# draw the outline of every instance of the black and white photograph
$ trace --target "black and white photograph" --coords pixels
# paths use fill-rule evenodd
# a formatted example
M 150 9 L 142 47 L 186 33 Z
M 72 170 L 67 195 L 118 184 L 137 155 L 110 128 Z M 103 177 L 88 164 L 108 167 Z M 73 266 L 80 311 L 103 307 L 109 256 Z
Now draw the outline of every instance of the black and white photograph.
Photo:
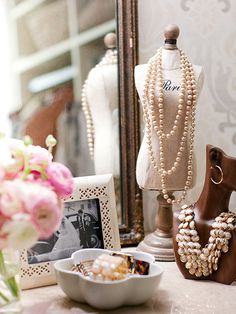
M 100 209 L 99 204 L 99 199 L 90 199 L 86 200 L 81 200 L 65 202 L 64 215 L 60 227 L 49 240 L 39 240 L 32 248 L 27 251 L 28 263 L 31 264 L 46 262 L 70 257 L 74 251 L 84 248 L 104 248 Z

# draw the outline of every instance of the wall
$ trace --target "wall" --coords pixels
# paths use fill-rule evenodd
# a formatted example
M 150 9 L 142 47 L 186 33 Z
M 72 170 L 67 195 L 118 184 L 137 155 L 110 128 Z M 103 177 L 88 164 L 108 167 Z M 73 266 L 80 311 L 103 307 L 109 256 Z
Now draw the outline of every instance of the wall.
M 1 68 L 0 75 L 1 98 L 0 109 L 0 132 L 5 134 L 5 135 L 9 136 L 11 131 L 10 122 L 8 116 L 12 108 L 12 100 L 11 79 L 10 55 L 9 40 L 9 36 L 7 27 L 7 23 L 5 5 L 3 1 L 0 1 L 0 41 L 1 45 L 0 54 L 0 70 Z
M 236 156 L 236 36 L 236 2 L 232 0 L 167 0 L 163 1 L 159 0 L 139 0 L 139 29 L 140 63 L 146 63 L 147 61 L 163 43 L 163 30 L 166 24 L 172 23 L 177 24 L 180 28 L 181 33 L 178 42 L 178 46 L 183 49 L 188 56 L 190 61 L 195 64 L 204 66 L 205 78 L 204 88 L 200 97 L 197 109 L 196 128 L 195 151 L 197 162 L 197 181 L 196 185 L 189 193 L 186 203 L 192 202 L 196 200 L 202 188 L 205 170 L 205 147 L 207 143 L 220 147 L 229 155 Z M 149 192 L 144 194 L 144 210 L 145 226 L 146 230 L 152 230 L 154 226 L 155 209 L 157 205 L 155 199 L 157 193 Z M 236 198 L 233 194 L 231 201 L 230 208 L 233 210 L 236 206 Z

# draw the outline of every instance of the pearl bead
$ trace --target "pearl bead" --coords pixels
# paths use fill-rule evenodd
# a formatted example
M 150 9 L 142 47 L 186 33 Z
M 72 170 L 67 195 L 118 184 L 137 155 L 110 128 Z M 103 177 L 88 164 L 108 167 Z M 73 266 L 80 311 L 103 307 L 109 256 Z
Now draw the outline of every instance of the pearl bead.
M 193 145 L 195 113 L 194 100 L 196 105 L 196 100 L 192 99 L 194 95 L 194 91 L 193 84 L 195 84 L 194 75 L 192 72 L 192 67 L 184 53 L 180 51 L 181 72 L 180 76 L 181 76 L 179 93 L 179 97 L 176 115 L 172 127 L 168 132 L 164 133 L 164 124 L 165 120 L 164 103 L 162 60 L 162 48 L 160 48 L 155 56 L 151 58 L 148 64 L 148 69 L 144 85 L 142 101 L 143 105 L 144 121 L 147 121 L 146 125 L 147 143 L 150 159 L 158 173 L 161 177 L 162 189 L 166 188 L 166 175 L 171 175 L 179 165 L 186 143 L 188 137 L 189 139 L 188 146 L 189 152 L 188 165 L 192 165 L 191 150 L 193 149 Z M 184 127 L 179 149 L 173 165 L 169 170 L 165 170 L 164 155 L 164 140 L 169 140 L 178 130 L 180 126 L 179 120 L 182 125 L 182 119 L 184 123 Z M 152 135 L 151 137 L 152 126 L 159 139 L 159 150 L 160 170 L 157 166 L 155 160 L 152 145 Z M 182 194 L 174 203 L 178 203 L 183 200 L 189 187 L 189 185 L 192 179 L 192 175 L 188 175 Z M 154 103 L 156 84 L 158 88 L 158 102 L 157 104 L 159 116 L 156 116 Z M 185 94 L 192 97 L 187 104 L 188 110 L 186 107 L 185 117 L 183 117 L 183 111 L 185 100 Z M 174 200 L 169 197 L 165 199 L 173 204 Z M 191 122 L 188 121 L 191 113 Z M 169 193 L 164 193 L 167 197 Z

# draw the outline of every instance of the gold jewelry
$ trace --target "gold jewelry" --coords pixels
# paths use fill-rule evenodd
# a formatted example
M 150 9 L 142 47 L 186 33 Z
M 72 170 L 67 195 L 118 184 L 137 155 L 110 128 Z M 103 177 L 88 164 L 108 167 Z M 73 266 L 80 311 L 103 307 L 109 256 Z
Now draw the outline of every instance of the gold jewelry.
M 218 169 L 220 173 L 221 177 L 219 181 L 217 183 L 212 177 L 210 178 L 212 182 L 216 185 L 220 185 L 218 184 L 222 183 L 223 179 L 223 172 L 220 166 L 216 165 L 215 164 L 215 168 Z M 214 167 L 210 166 L 212 167 L 209 169 L 214 169 Z
M 182 50 L 179 50 L 181 68 L 180 66 L 181 75 L 178 105 L 175 119 L 172 128 L 164 133 L 164 96 L 163 85 L 162 62 L 162 46 L 153 57 L 148 61 L 148 68 L 143 88 L 142 101 L 145 125 L 146 125 L 146 140 L 151 162 L 154 168 L 161 177 L 161 185 L 163 194 L 168 203 L 179 203 L 186 197 L 187 191 L 190 187 L 192 180 L 194 136 L 195 128 L 195 119 L 197 92 L 196 91 L 196 82 L 193 67 Z M 187 144 L 189 150 L 188 159 L 187 176 L 184 189 L 179 199 L 175 200 L 171 199 L 167 192 L 166 181 L 166 177 L 172 175 L 179 166 L 183 152 L 187 149 Z M 167 170 L 165 166 L 166 157 L 164 154 L 164 141 L 168 142 L 169 139 L 174 136 L 181 124 L 184 125 L 182 134 L 179 145 L 179 148 L 171 168 Z M 152 136 L 153 130 L 157 134 L 159 141 L 159 167 L 158 165 L 152 145 Z M 155 95 L 156 83 L 158 87 L 158 97 L 156 105 L 155 103 Z M 157 118 L 154 108 L 158 107 L 158 116 Z M 185 110 L 185 115 L 182 114 Z
M 91 272 L 91 270 L 94 260 L 86 260 L 84 261 L 73 265 L 71 270 L 75 272 L 79 272 L 85 276 L 85 277 L 89 277 Z
M 194 215 L 194 204 L 190 205 L 191 206 L 184 205 L 178 217 L 181 222 L 178 227 L 179 230 L 176 236 L 176 240 L 178 244 L 178 253 L 180 256 L 180 261 L 184 263 L 190 274 L 197 277 L 208 276 L 218 269 L 218 262 L 222 253 L 227 253 L 229 249 L 229 241 L 232 236 L 232 231 L 234 230 L 234 226 L 236 222 L 236 215 L 231 212 L 222 212 L 219 216 L 215 218 L 215 222 L 212 224 L 212 228 L 210 232 L 210 236 L 207 244 L 202 248 L 199 242 L 199 236 L 195 226 Z
M 121 257 L 125 259 L 127 263 L 129 271 L 129 273 L 134 274 L 145 275 L 149 275 L 150 263 L 140 260 L 134 258 L 134 256 L 130 254 L 121 252 L 112 252 L 111 255 L 113 256 L 117 256 Z
M 128 274 L 149 275 L 150 263 L 141 260 L 135 259 L 133 255 L 127 253 L 121 252 L 111 252 L 109 255 L 105 254 L 100 255 L 96 260 L 85 260 L 77 264 L 73 265 L 71 270 L 75 272 L 79 272 L 85 276 L 85 277 L 89 277 L 93 279 L 104 280 L 117 280 L 125 278 Z

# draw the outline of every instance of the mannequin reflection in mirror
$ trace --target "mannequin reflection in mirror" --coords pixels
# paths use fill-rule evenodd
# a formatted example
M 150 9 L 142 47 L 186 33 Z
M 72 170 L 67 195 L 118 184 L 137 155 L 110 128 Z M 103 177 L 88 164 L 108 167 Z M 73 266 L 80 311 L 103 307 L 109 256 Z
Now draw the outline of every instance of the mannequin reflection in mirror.
M 139 246 L 140 249 L 154 254 L 157 259 L 162 260 L 174 260 L 174 255 L 171 237 L 172 237 L 172 226 L 173 222 L 172 203 L 174 199 L 173 191 L 182 191 L 184 196 L 189 188 L 193 187 L 196 169 L 192 158 L 190 148 L 193 143 L 190 132 L 192 126 L 191 123 L 191 105 L 194 99 L 195 104 L 203 85 L 203 70 L 201 66 L 191 65 L 193 74 L 195 78 L 194 83 L 190 77 L 191 69 L 186 67 L 186 63 L 181 56 L 181 52 L 176 45 L 179 34 L 179 29 L 177 25 L 170 24 L 164 30 L 165 44 L 149 62 L 135 67 L 135 85 L 143 106 L 144 118 L 147 111 L 149 115 L 145 120 L 145 127 L 143 139 L 138 156 L 136 168 L 136 174 L 137 182 L 141 189 L 148 191 L 152 190 L 159 191 L 158 200 L 159 204 L 159 208 L 157 212 L 157 230 L 153 233 L 147 236 Z M 162 169 L 166 168 L 165 183 L 165 187 L 163 188 L 162 172 L 157 170 Z M 145 91 L 146 90 L 148 101 L 144 107 Z M 162 139 L 158 134 L 160 129 L 162 133 Z M 190 82 L 190 88 L 186 81 Z
M 106 53 L 100 62 L 89 72 L 88 77 L 84 85 L 82 93 L 82 106 L 85 114 L 87 129 L 88 142 L 90 155 L 94 162 L 95 174 L 103 174 L 112 173 L 114 178 L 116 194 L 117 211 L 120 219 L 120 183 L 119 140 L 119 123 L 118 100 L 118 71 L 117 62 L 116 35 L 113 33 L 108 33 L 104 38 L 104 42 L 106 49 Z

